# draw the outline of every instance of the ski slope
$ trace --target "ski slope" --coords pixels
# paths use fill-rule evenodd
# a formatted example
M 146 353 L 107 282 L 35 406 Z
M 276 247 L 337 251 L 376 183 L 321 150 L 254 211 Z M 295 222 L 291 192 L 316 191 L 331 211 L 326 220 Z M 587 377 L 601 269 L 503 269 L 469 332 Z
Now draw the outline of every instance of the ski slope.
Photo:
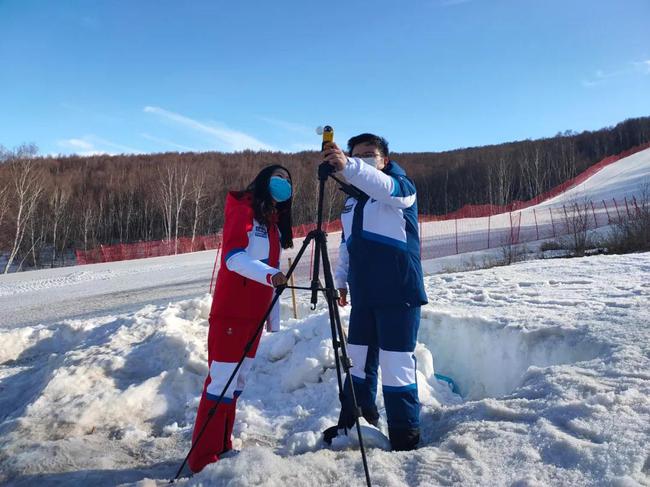
M 551 199 L 541 203 L 538 207 L 543 208 L 576 202 L 610 200 L 614 198 L 620 201 L 627 197 L 630 201 L 634 196 L 638 199 L 642 196 L 644 191 L 650 191 L 650 149 L 645 149 L 605 167 L 584 182 Z
M 414 452 L 388 453 L 384 435 L 368 426 L 364 430 L 373 485 L 491 485 L 542 486 L 571 485 L 650 485 L 650 253 L 563 260 L 538 260 L 478 271 L 429 275 L 424 279 L 430 304 L 424 307 L 417 351 L 420 394 L 423 405 L 421 448 Z M 215 252 L 203 252 L 176 256 L 0 275 L 0 483 L 11 485 L 164 485 L 174 474 L 190 445 L 190 435 L 206 369 L 207 320 L 211 299 L 208 292 Z M 292 318 L 288 296 L 282 297 L 282 331 L 264 335 L 250 380 L 239 403 L 234 442 L 243 452 L 178 483 L 188 485 L 365 485 L 360 456 L 353 436 L 325 450 L 320 442 L 320 431 L 334 423 L 339 409 L 327 314 L 322 301 L 314 312 L 309 309 L 309 294 L 298 294 L 299 319 Z M 563 199 L 638 195 L 649 176 L 650 151 L 644 151 L 604 169 L 586 182 L 563 195 Z M 446 384 L 435 379 L 434 372 L 454 377 L 461 394 L 453 394 Z M 341 311 L 347 324 L 349 306 Z M 431 269 L 439 260 L 425 263 Z

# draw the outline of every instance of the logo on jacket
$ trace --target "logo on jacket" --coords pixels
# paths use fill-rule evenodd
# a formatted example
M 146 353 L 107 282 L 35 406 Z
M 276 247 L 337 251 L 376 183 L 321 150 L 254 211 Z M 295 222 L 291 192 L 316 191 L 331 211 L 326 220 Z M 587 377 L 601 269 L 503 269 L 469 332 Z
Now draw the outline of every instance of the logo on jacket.
M 265 237 L 266 238 L 268 233 L 267 232 L 267 228 L 264 226 L 255 226 L 255 236 L 261 237 Z
M 348 213 L 352 210 L 353 206 L 353 204 L 349 204 L 351 205 L 346 205 L 343 210 L 342 213 Z

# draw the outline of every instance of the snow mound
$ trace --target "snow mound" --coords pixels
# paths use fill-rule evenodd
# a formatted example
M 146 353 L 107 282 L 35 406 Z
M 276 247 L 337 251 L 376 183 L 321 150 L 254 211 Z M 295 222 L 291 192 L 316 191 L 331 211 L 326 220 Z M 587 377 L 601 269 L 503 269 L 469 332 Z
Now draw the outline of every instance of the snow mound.
M 521 385 L 530 366 L 545 367 L 587 361 L 598 357 L 605 352 L 605 345 L 589 338 L 586 330 L 566 329 L 559 325 L 529 330 L 522 325 L 502 323 L 471 315 L 454 315 L 428 307 L 423 310 L 418 340 L 432 352 L 438 373 L 452 377 L 462 396 L 469 400 L 505 396 Z
M 377 402 L 381 417 L 378 429 L 362 423 L 373 485 L 646 485 L 650 469 L 650 324 L 650 254 L 555 261 L 529 262 L 509 267 L 426 277 L 425 283 L 431 304 L 424 309 L 417 349 L 419 394 L 422 403 L 420 448 L 413 452 L 386 452 L 386 423 L 381 393 Z M 207 371 L 205 345 L 211 299 L 206 296 L 162 306 L 148 305 L 136 312 L 0 329 L 4 345 L 0 371 L 0 483 L 15 485 L 160 485 L 173 476 L 188 451 L 198 401 Z M 322 303 L 309 316 L 294 320 L 283 295 L 281 331 L 263 336 L 245 392 L 238 401 L 233 445 L 243 453 L 209 466 L 182 485 L 364 485 L 364 475 L 355 430 L 326 449 L 320 433 L 337 421 L 339 407 L 328 314 Z M 456 395 L 433 372 L 453 377 L 464 397 Z M 299 296 L 301 313 L 307 309 L 309 296 Z M 344 327 L 349 317 L 349 307 L 340 309 Z

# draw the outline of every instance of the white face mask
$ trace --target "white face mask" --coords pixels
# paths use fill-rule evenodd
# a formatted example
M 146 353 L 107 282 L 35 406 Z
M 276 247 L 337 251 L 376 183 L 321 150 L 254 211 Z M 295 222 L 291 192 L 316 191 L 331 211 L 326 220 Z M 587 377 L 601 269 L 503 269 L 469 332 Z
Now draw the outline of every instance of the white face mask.
M 379 165 L 379 160 L 375 157 L 372 157 L 368 158 L 362 158 L 361 160 L 365 163 L 369 165 L 374 168 L 377 168 Z

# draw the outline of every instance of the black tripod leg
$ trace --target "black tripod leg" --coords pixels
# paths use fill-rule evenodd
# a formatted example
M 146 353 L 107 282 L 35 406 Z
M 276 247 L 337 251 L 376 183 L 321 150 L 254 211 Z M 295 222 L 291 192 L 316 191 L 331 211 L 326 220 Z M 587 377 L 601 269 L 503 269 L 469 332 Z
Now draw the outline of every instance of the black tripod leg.
M 336 316 L 338 313 L 335 295 L 330 297 L 331 291 L 326 289 L 325 294 L 328 304 L 329 317 L 331 330 L 332 342 L 335 359 L 339 396 L 339 400 L 342 405 L 344 396 L 343 392 L 344 388 L 344 384 L 342 378 L 341 364 L 340 347 L 340 338 L 338 337 L 338 333 L 336 325 L 337 320 L 341 320 Z M 334 302 L 330 303 L 332 297 Z
M 371 486 L 369 471 L 360 423 L 360 410 L 357 402 L 350 369 L 352 364 L 347 353 L 346 341 L 336 301 L 336 289 L 332 274 L 328 253 L 325 233 L 321 231 L 319 236 L 316 239 L 316 245 L 321 247 L 320 251 L 323 263 L 323 270 L 325 281 L 325 286 L 330 317 L 333 322 L 332 326 L 333 332 L 332 338 L 335 349 L 335 358 L 338 359 L 338 355 L 336 347 L 340 348 L 340 361 L 345 372 L 352 401 L 358 438 L 367 485 Z M 343 396 L 343 387 L 341 386 L 340 367 L 337 362 L 337 373 L 339 373 L 339 380 L 341 400 Z

